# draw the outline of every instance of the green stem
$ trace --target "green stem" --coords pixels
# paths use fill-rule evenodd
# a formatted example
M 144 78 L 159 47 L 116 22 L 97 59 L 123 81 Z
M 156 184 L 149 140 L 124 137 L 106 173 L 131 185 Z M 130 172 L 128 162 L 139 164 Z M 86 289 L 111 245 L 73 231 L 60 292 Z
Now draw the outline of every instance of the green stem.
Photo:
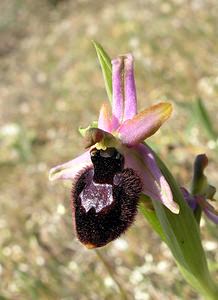
M 105 268 L 109 274 L 110 276 L 117 286 L 119 290 L 122 300 L 128 300 L 127 294 L 126 293 L 122 286 L 117 279 L 111 266 L 110 265 L 99 250 L 95 250 L 95 252 L 97 256 L 103 264 Z

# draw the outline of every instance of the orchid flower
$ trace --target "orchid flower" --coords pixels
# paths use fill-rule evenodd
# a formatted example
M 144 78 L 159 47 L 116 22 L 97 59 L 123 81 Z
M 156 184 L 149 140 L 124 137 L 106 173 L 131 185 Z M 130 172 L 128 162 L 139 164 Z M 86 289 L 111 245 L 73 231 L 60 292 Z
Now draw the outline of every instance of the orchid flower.
M 208 218 L 216 224 L 218 224 L 218 213 L 215 209 L 209 202 L 208 200 L 215 201 L 214 196 L 216 192 L 216 188 L 208 183 L 207 176 L 203 173 L 208 165 L 208 157 L 204 154 L 200 154 L 196 156 L 194 163 L 194 172 L 192 182 L 192 194 L 185 188 L 181 186 L 181 190 L 185 200 L 194 213 L 200 208 L 200 211 L 203 211 Z
M 191 195 L 188 191 L 188 190 L 183 187 L 182 186 L 181 190 L 183 194 L 184 198 L 193 212 L 199 207 L 200 207 L 207 217 L 216 224 L 218 224 L 218 213 L 215 209 L 208 201 L 206 198 L 206 196 L 196 195 Z
M 172 193 L 168 183 L 161 172 L 156 162 L 154 154 L 150 148 L 143 143 L 145 139 L 153 135 L 170 116 L 172 112 L 172 106 L 170 103 L 162 102 L 145 109 L 141 112 L 137 114 L 137 103 L 133 64 L 133 58 L 131 54 L 127 54 L 112 60 L 112 82 L 113 94 L 112 109 L 104 103 L 101 107 L 98 122 L 98 127 L 89 126 L 84 135 L 86 143 L 87 149 L 83 154 L 74 159 L 50 169 L 49 177 L 51 181 L 59 179 L 64 180 L 71 180 L 75 185 L 84 170 L 91 170 L 95 169 L 94 175 L 87 175 L 88 177 L 93 176 L 97 178 L 97 169 L 93 159 L 97 157 L 110 157 L 117 155 L 123 159 L 119 161 L 118 171 L 110 170 L 114 165 L 114 160 L 109 164 L 104 165 L 104 181 L 107 176 L 113 176 L 111 185 L 114 185 L 115 175 L 123 170 L 133 170 L 134 174 L 133 186 L 137 189 L 136 185 L 141 186 L 138 190 L 138 193 L 142 193 L 154 200 L 162 202 L 172 213 L 179 214 L 179 206 L 173 199 Z M 94 207 L 96 213 L 104 207 L 112 204 L 113 200 L 111 196 L 113 192 L 107 188 L 100 187 L 95 185 L 95 193 L 90 187 L 88 194 L 89 199 L 88 203 L 83 202 L 83 207 L 87 211 Z M 95 198 L 100 196 L 105 204 L 99 203 Z M 90 178 L 88 180 L 91 187 Z M 99 171 L 102 172 L 102 166 Z M 93 205 L 92 201 L 96 202 Z M 87 180 L 85 184 L 87 186 Z

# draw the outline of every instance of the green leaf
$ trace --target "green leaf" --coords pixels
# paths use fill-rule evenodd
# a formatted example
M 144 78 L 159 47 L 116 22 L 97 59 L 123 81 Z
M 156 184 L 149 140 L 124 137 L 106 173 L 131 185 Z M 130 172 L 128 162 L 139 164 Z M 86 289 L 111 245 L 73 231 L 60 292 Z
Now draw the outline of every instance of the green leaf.
M 165 236 L 160 224 L 160 223 L 156 215 L 155 211 L 147 207 L 147 206 L 145 203 L 147 196 L 143 195 L 140 198 L 140 211 L 147 220 L 151 227 L 153 228 L 163 241 L 165 241 Z
M 194 113 L 195 113 L 197 118 L 199 119 L 200 125 L 202 125 L 205 130 L 205 131 L 210 139 L 216 140 L 218 136 L 213 127 L 211 119 L 205 106 L 201 98 L 198 98 L 194 104 Z
M 108 55 L 100 44 L 95 41 L 92 41 L 95 48 L 102 71 L 106 88 L 107 94 L 110 101 L 112 104 L 112 66 L 110 57 Z
M 170 186 L 175 200 L 180 205 L 180 213 L 177 215 L 172 213 L 159 202 L 157 201 L 153 201 L 154 209 L 155 207 L 156 214 L 166 238 L 166 242 L 170 249 L 183 275 L 189 283 L 201 293 L 205 295 L 206 299 L 216 299 L 218 289 L 211 277 L 209 272 L 205 255 L 201 242 L 200 234 L 198 225 L 191 210 L 184 199 L 180 189 L 171 174 L 167 168 L 157 155 L 156 158 L 157 162 L 163 174 Z

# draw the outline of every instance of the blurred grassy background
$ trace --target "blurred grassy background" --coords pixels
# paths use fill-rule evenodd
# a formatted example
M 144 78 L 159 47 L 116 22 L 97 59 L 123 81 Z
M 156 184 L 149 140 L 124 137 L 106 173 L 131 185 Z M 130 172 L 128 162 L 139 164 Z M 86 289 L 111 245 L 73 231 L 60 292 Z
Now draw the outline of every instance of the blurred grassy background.
M 216 0 L 147 0 L 124 1 L 50 0 L 2 0 L 0 4 L 0 176 L 0 299 L 26 300 L 70 300 L 133 299 L 137 300 L 156 299 L 201 299 L 181 278 L 168 250 L 139 215 L 134 226 L 121 238 L 98 252 L 87 250 L 76 240 L 73 232 L 69 199 L 70 185 L 52 184 L 47 179 L 49 167 L 70 159 L 82 151 L 82 141 L 77 131 L 78 125 L 85 126 L 97 118 L 99 107 L 106 97 L 103 81 L 91 40 L 96 39 L 102 44 L 112 57 L 122 53 L 133 52 L 135 60 L 139 107 L 144 107 L 159 100 L 171 100 L 174 104 L 174 116 L 157 135 L 151 138 L 150 143 L 165 160 L 181 185 L 188 186 L 191 178 L 191 167 L 196 153 L 207 153 L 210 161 L 207 173 L 212 184 L 218 185 L 217 131 L 218 109 L 218 4 Z M 203 221 L 202 226 L 203 241 L 214 276 L 218 277 L 218 256 L 217 229 L 210 223 Z M 198 101 L 200 96 L 210 117 L 206 118 Z

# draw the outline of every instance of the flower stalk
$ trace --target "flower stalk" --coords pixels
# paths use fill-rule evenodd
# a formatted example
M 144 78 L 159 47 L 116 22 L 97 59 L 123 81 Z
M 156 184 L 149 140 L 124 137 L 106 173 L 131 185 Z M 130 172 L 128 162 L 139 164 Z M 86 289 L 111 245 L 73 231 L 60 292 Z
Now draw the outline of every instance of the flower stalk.
M 113 280 L 117 287 L 120 293 L 122 300 L 128 300 L 128 298 L 127 294 L 125 290 L 117 278 L 117 277 L 114 270 L 108 262 L 104 257 L 100 251 L 96 249 L 95 252 L 98 258 L 102 263 L 110 276 L 112 280 Z

